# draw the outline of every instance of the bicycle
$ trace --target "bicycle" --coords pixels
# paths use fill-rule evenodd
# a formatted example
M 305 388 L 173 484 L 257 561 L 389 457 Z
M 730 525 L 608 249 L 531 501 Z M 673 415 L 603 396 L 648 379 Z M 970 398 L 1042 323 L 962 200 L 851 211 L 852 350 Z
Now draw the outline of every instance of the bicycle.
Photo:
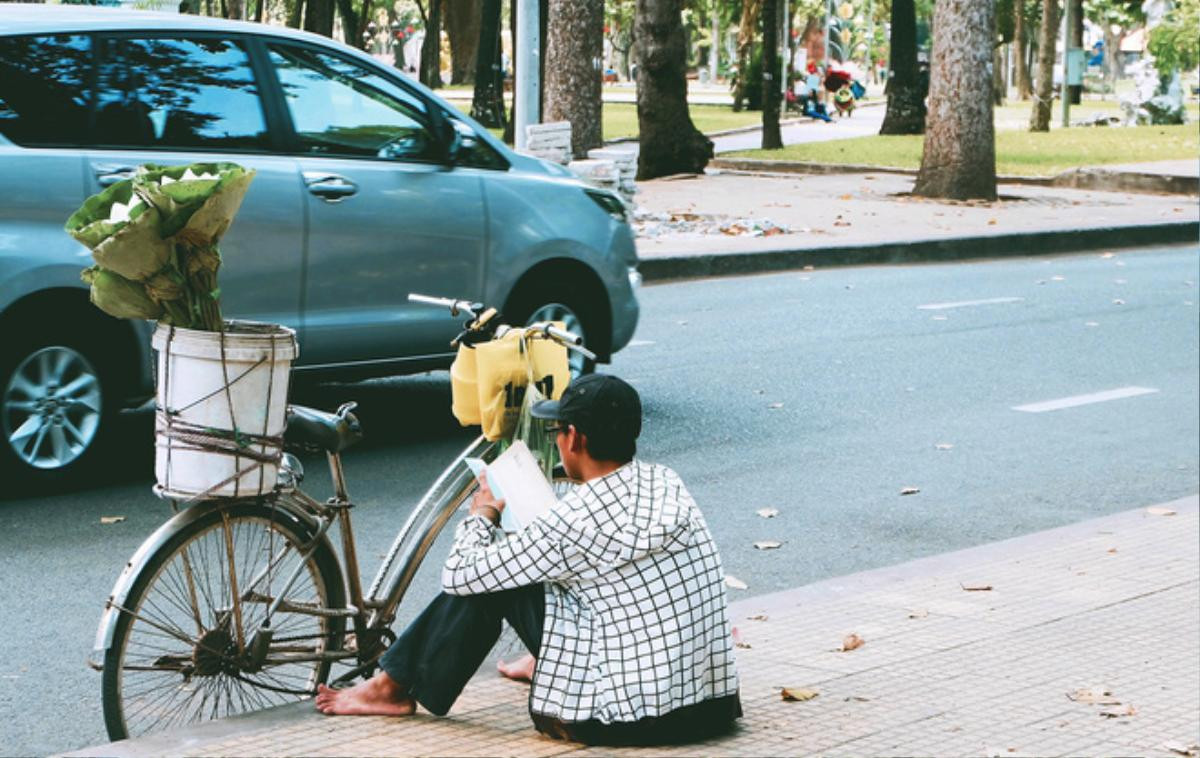
M 323 449 L 331 471 L 334 494 L 323 503 L 301 490 L 302 468 L 294 454 L 283 453 L 278 484 L 270 494 L 251 498 L 218 498 L 184 503 L 171 499 L 176 513 L 141 545 L 124 569 L 106 604 L 90 664 L 101 671 L 103 712 L 108 735 L 115 740 L 281 704 L 312 695 L 338 661 L 353 665 L 335 684 L 370 675 L 394 636 L 390 629 L 400 603 L 433 542 L 477 484 L 464 458 L 494 459 L 500 444 L 478 436 L 437 478 L 399 530 L 367 590 L 363 590 L 351 520 L 352 506 L 340 455 L 363 436 L 351 401 L 332 413 L 290 405 L 285 440 Z M 409 300 L 450 309 L 451 316 L 469 315 L 458 341 L 478 342 L 496 337 L 503 328 L 495 311 L 467 301 L 411 295 Z M 519 327 L 526 335 L 551 339 L 594 360 L 577 336 L 547 323 Z M 329 535 L 336 521 L 341 539 L 340 555 Z

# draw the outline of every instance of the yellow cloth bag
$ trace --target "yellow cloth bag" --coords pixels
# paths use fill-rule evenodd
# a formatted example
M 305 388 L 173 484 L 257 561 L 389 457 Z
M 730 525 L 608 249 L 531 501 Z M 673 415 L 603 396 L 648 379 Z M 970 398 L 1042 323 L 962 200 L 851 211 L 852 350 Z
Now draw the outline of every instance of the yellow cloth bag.
M 452 396 L 452 413 L 462 426 L 479 425 L 481 421 L 479 402 L 478 374 L 475 348 L 461 343 L 450 369 Z
M 479 413 L 483 436 L 492 441 L 511 437 L 515 429 L 527 386 L 532 380 L 545 397 L 555 399 L 560 397 L 570 378 L 567 349 L 553 340 L 534 337 L 524 340 L 521 330 L 512 330 L 494 340 L 476 345 L 475 355 Z

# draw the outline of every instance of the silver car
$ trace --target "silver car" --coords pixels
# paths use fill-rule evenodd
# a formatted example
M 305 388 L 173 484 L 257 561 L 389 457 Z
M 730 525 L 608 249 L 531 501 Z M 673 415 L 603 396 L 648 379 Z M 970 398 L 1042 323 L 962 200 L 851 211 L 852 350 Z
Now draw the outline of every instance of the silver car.
M 152 395 L 149 324 L 111 319 L 90 304 L 79 274 L 90 262 L 88 251 L 63 232 L 63 223 L 85 198 L 146 164 L 234 161 L 258 173 L 222 248 L 221 293 L 225 316 L 287 324 L 298 331 L 301 353 L 295 372 L 312 377 L 349 379 L 446 368 L 457 325 L 442 311 L 405 302 L 409 291 L 499 304 L 509 322 L 562 318 L 604 362 L 630 341 L 638 318 L 636 252 L 624 205 L 610 192 L 585 185 L 560 166 L 515 153 L 448 103 L 372 57 L 326 38 L 285 28 L 191 16 L 72 6 L 0 4 L 0 463 L 24 478 L 60 478 L 85 467 L 102 443 L 113 413 Z

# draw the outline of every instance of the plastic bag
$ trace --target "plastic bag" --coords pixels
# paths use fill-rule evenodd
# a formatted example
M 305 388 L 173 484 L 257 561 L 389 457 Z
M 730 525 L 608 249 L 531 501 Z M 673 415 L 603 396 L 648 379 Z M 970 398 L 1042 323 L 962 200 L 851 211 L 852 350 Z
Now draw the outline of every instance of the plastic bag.
M 557 399 L 569 381 L 570 373 L 565 346 L 548 339 L 536 338 L 525 340 L 520 330 L 512 330 L 495 339 L 475 346 L 476 373 L 478 385 L 480 422 L 483 435 L 491 441 L 511 437 L 514 433 L 526 393 L 526 387 L 532 383 L 537 387 L 543 397 Z

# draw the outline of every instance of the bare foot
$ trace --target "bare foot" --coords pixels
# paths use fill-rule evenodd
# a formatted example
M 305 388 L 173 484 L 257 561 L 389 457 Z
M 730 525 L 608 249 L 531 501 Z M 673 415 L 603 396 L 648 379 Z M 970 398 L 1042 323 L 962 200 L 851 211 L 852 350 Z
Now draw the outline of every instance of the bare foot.
M 412 715 L 415 711 L 415 701 L 405 694 L 404 689 L 382 670 L 370 679 L 347 689 L 338 690 L 319 684 L 315 702 L 317 710 L 327 715 L 374 715 L 397 716 Z
M 500 674 L 508 678 L 518 681 L 531 682 L 536 664 L 536 658 L 531 654 L 527 654 L 511 663 L 498 662 L 497 667 Z

